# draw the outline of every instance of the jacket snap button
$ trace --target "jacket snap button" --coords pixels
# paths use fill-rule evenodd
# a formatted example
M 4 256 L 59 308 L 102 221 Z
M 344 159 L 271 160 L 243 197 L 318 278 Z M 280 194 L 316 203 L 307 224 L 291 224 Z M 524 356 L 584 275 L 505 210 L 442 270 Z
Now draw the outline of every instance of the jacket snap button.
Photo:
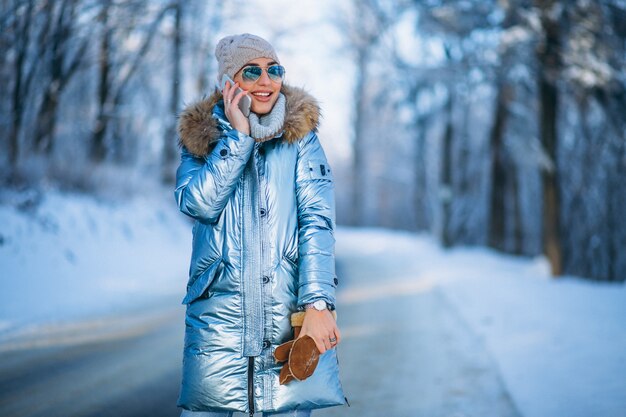
M 266 209 L 262 208 L 260 210 L 260 214 L 261 216 L 265 216 L 267 212 Z
M 264 340 L 263 343 L 263 348 L 266 349 L 270 347 L 271 345 L 270 341 L 268 340 Z
M 228 154 L 228 150 L 224 149 L 223 148 L 220 152 L 220 154 L 223 158 L 224 157 Z
M 269 283 L 270 279 L 270 277 L 266 275 L 267 276 L 263 276 L 263 283 L 265 283 L 265 284 Z
M 334 280 L 334 284 L 337 285 L 338 285 L 338 278 L 335 277 Z

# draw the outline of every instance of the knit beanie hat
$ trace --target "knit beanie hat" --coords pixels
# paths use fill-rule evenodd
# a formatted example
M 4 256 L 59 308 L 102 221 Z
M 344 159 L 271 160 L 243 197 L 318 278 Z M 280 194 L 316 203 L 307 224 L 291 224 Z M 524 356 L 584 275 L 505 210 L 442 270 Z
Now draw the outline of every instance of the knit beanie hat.
M 270 43 L 258 36 L 247 33 L 242 34 L 227 36 L 221 39 L 216 46 L 215 53 L 218 63 L 218 82 L 222 77 L 225 73 L 232 79 L 237 72 L 247 63 L 254 59 L 261 58 L 267 58 L 272 59 L 278 63 L 279 61 L 276 52 Z

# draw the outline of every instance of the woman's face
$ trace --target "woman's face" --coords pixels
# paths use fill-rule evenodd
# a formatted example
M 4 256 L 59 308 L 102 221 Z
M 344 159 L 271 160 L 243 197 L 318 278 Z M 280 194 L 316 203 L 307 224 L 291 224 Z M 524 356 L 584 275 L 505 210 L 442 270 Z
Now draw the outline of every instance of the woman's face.
M 249 62 L 235 74 L 234 81 L 238 83 L 241 88 L 247 91 L 252 100 L 251 111 L 259 115 L 266 114 L 270 112 L 277 100 L 282 85 L 282 81 L 273 81 L 268 75 L 267 68 L 272 65 L 277 64 L 274 60 L 267 58 L 257 58 Z M 246 81 L 242 75 L 242 69 L 248 66 L 257 66 L 263 69 L 260 77 L 255 81 Z

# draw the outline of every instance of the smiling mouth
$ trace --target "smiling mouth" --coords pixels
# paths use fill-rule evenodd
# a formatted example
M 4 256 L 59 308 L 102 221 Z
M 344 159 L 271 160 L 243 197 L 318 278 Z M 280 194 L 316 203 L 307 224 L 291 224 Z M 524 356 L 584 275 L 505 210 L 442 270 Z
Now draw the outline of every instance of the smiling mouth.
M 251 94 L 255 97 L 254 98 L 261 102 L 268 102 L 273 93 L 265 91 L 266 92 L 254 92 Z

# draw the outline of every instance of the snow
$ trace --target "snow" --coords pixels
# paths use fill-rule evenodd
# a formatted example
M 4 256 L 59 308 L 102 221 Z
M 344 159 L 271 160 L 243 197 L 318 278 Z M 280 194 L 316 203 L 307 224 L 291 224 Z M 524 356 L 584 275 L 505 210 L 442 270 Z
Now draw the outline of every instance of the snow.
M 512 47 L 518 44 L 522 43 L 527 42 L 532 39 L 533 34 L 531 29 L 521 25 L 517 25 L 503 31 L 501 39 L 501 44 L 499 48 L 503 52 Z
M 0 331 L 8 332 L 39 323 L 73 320 L 126 309 L 130 306 L 157 302 L 162 298 L 182 297 L 190 250 L 189 225 L 176 210 L 172 194 L 168 202 L 162 195 L 153 198 L 139 197 L 123 203 L 102 202 L 87 196 L 65 194 L 53 191 L 47 193 L 37 202 L 26 204 L 17 196 L 3 195 L 4 204 L 0 205 L 0 243 Z
M 626 317 L 626 291 L 623 285 L 600 285 L 574 278 L 549 279 L 546 273 L 538 276 L 531 269 L 527 271 L 482 251 L 461 251 L 452 255 L 452 264 L 464 266 L 456 271 L 455 278 L 446 284 L 446 290 L 472 328 L 484 338 L 489 349 L 498 360 L 502 375 L 507 382 L 516 402 L 526 416 L 553 416 L 626 415 L 626 330 L 622 318 Z
M 503 255 L 484 248 L 462 248 L 444 250 L 428 235 L 372 229 L 339 228 L 337 235 L 338 269 L 341 275 L 341 264 L 364 258 L 381 264 L 388 275 L 373 284 L 359 285 L 357 276 L 338 290 L 338 306 L 386 299 L 392 301 L 408 295 L 440 290 L 461 316 L 469 331 L 481 339 L 517 408 L 524 417 L 564 416 L 626 416 L 626 287 L 621 284 L 604 284 L 573 277 L 551 278 L 545 258 L 525 258 Z M 145 306 L 170 308 L 182 299 L 188 269 L 191 231 L 190 223 L 176 208 L 169 189 L 161 195 L 134 198 L 115 203 L 81 195 L 50 191 L 32 201 L 3 192 L 0 207 L 0 344 L 11 335 L 27 333 L 64 323 L 76 325 L 84 320 L 141 310 Z

